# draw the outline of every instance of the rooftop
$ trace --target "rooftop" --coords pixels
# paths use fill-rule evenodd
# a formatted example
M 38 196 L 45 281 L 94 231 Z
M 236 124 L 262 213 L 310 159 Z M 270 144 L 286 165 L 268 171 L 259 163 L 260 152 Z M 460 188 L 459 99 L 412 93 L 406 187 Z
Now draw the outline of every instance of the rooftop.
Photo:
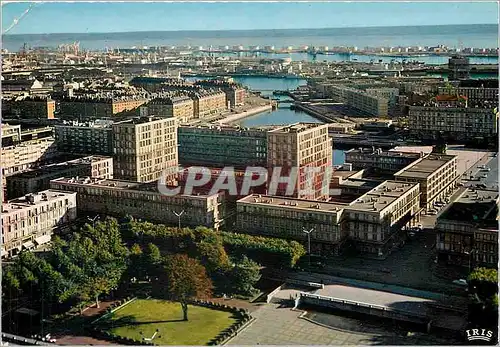
M 238 202 L 272 206 L 278 206 L 293 209 L 301 209 L 305 210 L 329 212 L 341 213 L 345 209 L 361 211 L 365 211 L 380 212 L 391 204 L 408 191 L 417 185 L 417 183 L 407 183 L 392 181 L 385 181 L 357 199 L 350 203 L 328 202 L 324 202 L 277 196 L 273 196 L 253 194 L 238 200 Z
M 471 189 L 469 188 L 463 192 L 459 198 L 454 202 L 440 215 L 439 220 L 451 220 L 464 222 L 479 223 L 489 222 L 498 220 L 498 207 L 499 195 L 497 190 L 485 190 Z
M 319 123 L 307 123 L 299 122 L 293 124 L 280 127 L 279 127 L 269 131 L 272 133 L 298 133 L 315 128 L 317 128 L 323 126 L 327 128 L 327 124 Z
M 6 203 L 2 203 L 2 214 L 13 212 L 13 211 L 31 207 L 34 206 L 45 204 L 49 201 L 57 200 L 63 197 L 67 197 L 69 196 L 76 195 L 76 192 L 65 192 L 54 190 L 49 189 L 38 193 L 25 195 L 27 196 L 11 200 Z
M 429 155 L 415 162 L 410 164 L 398 172 L 393 175 L 396 177 L 405 177 L 426 178 L 430 176 L 441 167 L 446 164 L 450 161 L 457 157 L 453 155 L 429 154 Z
M 51 182 L 92 187 L 100 187 L 105 189 L 131 191 L 150 192 L 156 194 L 160 194 L 158 190 L 158 181 L 144 183 L 140 182 L 112 179 L 99 179 L 87 177 L 79 177 L 75 178 L 63 177 L 51 181 Z M 192 195 L 181 194 L 177 196 L 189 197 L 195 199 L 204 199 L 210 196 L 219 195 L 218 194 L 209 195 L 201 191 L 198 193 L 195 188 Z M 174 189 L 176 186 L 166 186 L 166 188 Z M 164 195 L 166 199 L 170 196 Z
M 57 174 L 68 169 L 69 168 L 82 165 L 89 165 L 99 161 L 112 159 L 112 157 L 108 157 L 96 155 L 85 157 L 58 163 L 52 164 L 44 166 L 34 169 L 30 169 L 10 177 L 16 179 L 26 179 L 38 177 L 42 176 L 47 175 Z

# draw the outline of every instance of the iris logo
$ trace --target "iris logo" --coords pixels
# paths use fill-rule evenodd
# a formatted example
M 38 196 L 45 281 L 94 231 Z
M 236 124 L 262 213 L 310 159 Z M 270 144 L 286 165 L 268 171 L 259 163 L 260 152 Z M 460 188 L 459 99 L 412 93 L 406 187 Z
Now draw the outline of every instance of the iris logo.
M 466 331 L 468 341 L 475 341 L 480 340 L 490 342 L 493 336 L 493 332 L 491 330 L 483 329 L 470 329 Z

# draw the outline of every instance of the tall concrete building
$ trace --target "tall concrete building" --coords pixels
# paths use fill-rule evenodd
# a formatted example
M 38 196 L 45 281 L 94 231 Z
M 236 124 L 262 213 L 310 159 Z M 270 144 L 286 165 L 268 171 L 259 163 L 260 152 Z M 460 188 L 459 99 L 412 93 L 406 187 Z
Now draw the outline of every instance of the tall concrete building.
M 29 250 L 43 244 L 50 242 L 52 234 L 54 230 L 65 226 L 75 220 L 77 216 L 76 201 L 76 193 L 50 190 L 46 190 L 35 194 L 31 194 L 24 197 L 12 200 L 2 204 L 2 243 L 1 256 L 4 257 L 16 255 L 23 249 Z
M 205 126 L 180 126 L 178 130 L 179 152 L 179 162 L 183 165 L 202 165 L 218 167 L 233 166 L 237 168 L 244 168 L 247 166 L 258 166 L 263 167 L 267 166 L 267 128 L 257 129 L 250 129 L 233 126 L 222 126 L 209 125 Z
M 289 174 L 293 168 L 297 168 L 297 185 L 294 191 L 293 196 L 298 198 L 328 200 L 328 193 L 324 188 L 324 175 L 328 173 L 332 166 L 332 140 L 328 134 L 328 124 L 308 123 L 296 123 L 291 125 L 281 127 L 271 130 L 267 134 L 267 166 L 269 170 L 277 167 L 281 167 L 281 175 L 285 176 Z M 286 194 L 288 184 L 279 184 L 277 190 L 277 195 L 282 195 Z M 311 168 L 318 170 L 314 175 L 312 182 L 312 187 L 307 186 L 312 173 Z M 269 175 L 269 180 L 273 180 L 272 175 Z M 311 193 L 306 191 L 311 189 Z
M 100 120 L 90 122 L 83 123 L 75 122 L 66 122 L 66 124 L 56 125 L 55 128 L 55 135 L 58 152 L 66 153 L 70 153 L 90 155 L 113 155 L 113 134 L 112 121 Z
M 449 60 L 448 65 L 449 71 L 448 80 L 452 81 L 455 80 L 462 80 L 469 79 L 470 75 L 470 71 L 469 58 L 461 56 L 452 56 Z
M 113 124 L 114 162 L 114 174 L 116 178 L 141 182 L 146 182 L 156 180 L 164 173 L 169 177 L 175 177 L 177 173 L 178 160 L 177 137 L 177 128 L 178 124 L 176 118 L 164 118 L 142 117 L 123 122 Z

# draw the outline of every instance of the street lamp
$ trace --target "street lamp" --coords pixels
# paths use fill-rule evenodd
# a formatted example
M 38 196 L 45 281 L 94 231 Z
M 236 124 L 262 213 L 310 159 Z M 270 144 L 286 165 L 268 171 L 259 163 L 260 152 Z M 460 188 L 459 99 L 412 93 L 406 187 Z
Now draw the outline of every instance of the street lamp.
M 95 228 L 95 222 L 99 217 L 99 215 L 94 216 L 93 218 L 91 218 L 87 216 L 87 219 L 92 222 L 93 228 Z
M 469 264 L 468 269 L 469 267 L 469 274 L 471 271 L 471 262 L 472 256 L 476 251 L 476 249 L 472 249 L 471 251 L 465 251 L 464 254 L 469 255 L 468 264 Z
M 172 210 L 172 211 L 178 218 L 178 228 L 181 229 L 181 217 L 185 212 L 183 209 L 180 213 L 176 213 L 178 212 Z
M 304 227 L 302 231 L 307 234 L 308 242 L 308 257 L 309 269 L 311 266 L 311 253 L 310 236 L 311 232 L 315 231 L 314 230 L 314 228 L 312 228 L 309 230 L 308 230 L 305 228 Z

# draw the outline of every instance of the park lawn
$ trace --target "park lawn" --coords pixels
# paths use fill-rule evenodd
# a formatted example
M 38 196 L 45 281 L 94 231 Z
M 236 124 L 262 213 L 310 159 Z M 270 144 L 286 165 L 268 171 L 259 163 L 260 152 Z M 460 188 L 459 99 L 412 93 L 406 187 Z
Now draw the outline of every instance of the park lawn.
M 158 328 L 159 332 L 152 342 L 157 345 L 205 345 L 221 332 L 237 321 L 231 313 L 197 306 L 189 305 L 188 312 L 188 321 L 182 321 L 183 313 L 180 303 L 162 300 L 150 299 L 138 299 L 113 313 L 104 325 L 109 326 L 108 331 L 119 336 L 142 340 L 141 331 L 144 337 L 150 338 Z

